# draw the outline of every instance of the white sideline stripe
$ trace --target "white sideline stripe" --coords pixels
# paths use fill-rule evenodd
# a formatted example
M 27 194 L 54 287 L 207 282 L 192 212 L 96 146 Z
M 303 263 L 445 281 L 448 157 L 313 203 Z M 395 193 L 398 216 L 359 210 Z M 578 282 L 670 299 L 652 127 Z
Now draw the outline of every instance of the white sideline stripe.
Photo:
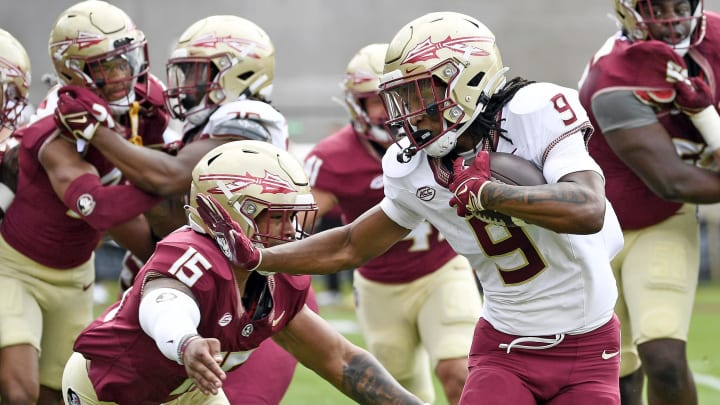
M 695 382 L 702 385 L 720 392 L 720 378 L 711 375 L 693 372 Z

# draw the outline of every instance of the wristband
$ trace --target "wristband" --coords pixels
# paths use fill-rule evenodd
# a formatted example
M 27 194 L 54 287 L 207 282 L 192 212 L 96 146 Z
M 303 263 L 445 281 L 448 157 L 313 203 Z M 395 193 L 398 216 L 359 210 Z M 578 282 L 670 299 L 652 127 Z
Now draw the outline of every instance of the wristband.
M 177 353 L 177 364 L 184 365 L 183 357 L 186 350 L 190 342 L 191 342 L 202 337 L 198 334 L 187 334 L 182 337 L 179 342 Z
M 720 148 L 720 116 L 713 105 L 707 107 L 698 113 L 690 116 L 690 120 L 702 136 L 711 151 L 714 151 Z

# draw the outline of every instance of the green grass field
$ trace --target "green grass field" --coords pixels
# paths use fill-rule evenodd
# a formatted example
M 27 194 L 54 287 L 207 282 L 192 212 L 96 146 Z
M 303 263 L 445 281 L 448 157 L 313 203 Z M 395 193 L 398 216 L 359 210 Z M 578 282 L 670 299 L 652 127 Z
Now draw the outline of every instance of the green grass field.
M 700 405 L 711 405 L 720 404 L 720 347 L 717 343 L 720 338 L 720 283 L 711 284 L 703 283 L 698 289 L 688 345 L 688 356 L 695 378 L 699 393 Z M 294 379 L 281 405 L 341 405 L 354 403 L 321 378 L 299 364 Z M 354 322 L 354 312 L 347 296 L 347 302 L 342 305 L 321 307 L 321 315 L 334 324 L 353 342 L 362 346 L 363 340 L 361 335 L 346 327 Z M 436 405 L 446 405 L 447 401 L 436 381 Z M 107 284 L 111 297 L 115 296 L 114 284 Z M 99 305 L 98 312 L 103 309 Z

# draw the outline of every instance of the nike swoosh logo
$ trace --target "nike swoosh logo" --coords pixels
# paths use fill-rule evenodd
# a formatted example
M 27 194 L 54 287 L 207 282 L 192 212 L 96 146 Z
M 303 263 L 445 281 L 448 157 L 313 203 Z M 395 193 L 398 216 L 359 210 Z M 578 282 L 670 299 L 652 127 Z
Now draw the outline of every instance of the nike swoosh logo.
M 271 325 L 272 323 L 272 327 L 276 327 L 279 323 L 282 318 L 284 317 L 285 313 L 285 311 L 283 311 L 280 315 L 280 316 L 272 320 Z
M 71 118 L 66 121 L 73 123 L 83 124 L 87 122 L 87 116 L 84 115 L 80 118 Z
M 411 73 L 419 68 L 419 66 L 417 66 L 410 68 L 406 68 L 405 72 L 406 74 L 410 74 Z
M 617 351 L 608 353 L 608 352 L 604 350 L 601 355 L 601 356 L 603 360 L 607 360 L 612 358 L 618 355 L 621 352 Z
M 83 285 L 81 290 L 86 291 L 91 287 L 92 287 L 94 283 L 90 283 L 86 285 Z

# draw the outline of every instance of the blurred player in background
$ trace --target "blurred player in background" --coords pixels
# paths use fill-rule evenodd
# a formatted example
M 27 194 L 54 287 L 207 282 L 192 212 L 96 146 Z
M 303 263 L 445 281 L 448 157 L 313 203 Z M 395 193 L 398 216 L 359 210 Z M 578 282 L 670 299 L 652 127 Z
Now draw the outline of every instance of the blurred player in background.
M 0 221 L 14 196 L 17 183 L 17 146 L 19 142 L 13 133 L 22 123 L 23 112 L 28 104 L 28 94 L 31 81 L 31 67 L 28 55 L 21 43 L 7 31 L 0 29 Z
M 0 389 L 3 402 L 14 404 L 58 404 L 61 399 L 61 375 L 76 336 L 92 319 L 93 251 L 104 232 L 123 232 L 127 226 L 135 226 L 142 213 L 157 203 L 159 199 L 132 186 L 118 184 L 121 175 L 100 153 L 77 136 L 81 133 L 90 134 L 100 125 L 105 125 L 127 137 L 131 136 L 131 125 L 123 119 L 133 101 L 145 101 L 151 88 L 147 78 L 147 49 L 144 35 L 121 9 L 101 1 L 88 1 L 75 4 L 60 14 L 50 34 L 49 51 L 57 76 L 64 85 L 72 85 L 58 91 L 53 115 L 47 115 L 17 132 L 20 143 L 18 154 L 19 170 L 16 196 L 8 208 L 0 229 Z M 147 126 L 155 133 L 167 123 L 167 116 L 150 111 L 140 117 L 140 133 Z M 78 104 L 90 106 L 91 113 L 84 111 L 76 114 Z
M 457 254 L 435 228 L 423 221 L 410 234 L 384 254 L 356 269 L 353 278 L 357 316 L 367 347 L 401 384 L 426 401 L 432 403 L 435 399 L 431 371 L 435 372 L 444 389 L 450 404 L 458 404 L 467 373 L 467 358 L 472 340 L 472 334 L 481 312 L 481 298 L 474 281 L 474 274 L 467 259 Z M 343 84 L 345 106 L 350 114 L 351 123 L 319 142 L 306 157 L 306 168 L 321 217 L 337 206 L 342 210 L 345 221 L 351 222 L 383 200 L 382 156 L 394 140 L 383 125 L 388 118 L 378 91 L 388 44 L 371 44 L 360 49 L 348 63 Z
M 380 87 L 391 125 L 402 126 L 406 135 L 386 151 L 383 160 L 384 197 L 380 204 L 345 226 L 326 231 L 294 243 L 262 249 L 249 249 L 249 241 L 237 232 L 224 232 L 232 261 L 248 270 L 322 274 L 357 266 L 381 254 L 426 220 L 435 226 L 457 252 L 466 256 L 478 273 L 484 294 L 483 315 L 476 327 L 469 359 L 469 372 L 460 404 L 619 404 L 619 325 L 613 312 L 617 292 L 609 261 L 622 247 L 622 234 L 611 206 L 604 197 L 604 183 L 601 170 L 587 152 L 586 142 L 593 130 L 574 90 L 547 83 L 533 83 L 519 77 L 506 82 L 504 69 L 493 33 L 475 18 L 450 11 L 426 14 L 405 25 L 390 43 Z M 490 151 L 512 153 L 535 164 L 548 184 L 522 187 L 490 181 Z M 488 222 L 487 209 L 504 214 L 510 222 Z
M 616 310 L 622 326 L 621 389 L 623 404 L 642 404 L 644 375 L 648 380 L 647 395 L 650 404 L 697 404 L 697 393 L 686 355 L 686 343 L 699 272 L 700 249 L 697 204 L 720 202 L 720 176 L 714 168 L 720 153 L 720 118 L 715 107 L 720 99 L 720 18 L 716 13 L 703 12 L 703 0 L 615 0 L 615 9 L 621 30 L 604 44 L 591 60 L 580 84 L 581 101 L 590 114 L 591 121 L 598 132 L 589 143 L 590 152 L 605 172 L 607 194 L 617 213 L 625 236 L 625 247 L 612 263 L 620 291 Z
M 242 368 L 260 342 L 272 337 L 307 366 L 356 402 L 370 404 L 422 404 L 419 400 L 400 386 L 369 353 L 351 343 L 305 305 L 311 277 L 251 272 L 233 266 L 227 257 L 227 245 L 217 248 L 212 235 L 229 220 L 257 246 L 270 246 L 290 242 L 303 235 L 304 221 L 313 222 L 316 210 L 307 178 L 300 163 L 287 152 L 265 142 L 247 140 L 228 143 L 210 151 L 193 170 L 189 223 L 160 241 L 152 257 L 143 267 L 121 300 L 111 307 L 81 334 L 62 378 L 66 402 L 90 405 L 110 402 L 122 405 L 171 403 L 184 404 L 239 404 L 225 397 L 223 389 L 231 384 L 226 373 L 233 368 Z M 258 385 L 269 384 L 260 376 L 253 376 L 252 383 Z M 204 202 L 211 198 L 225 209 L 214 212 L 215 206 Z

